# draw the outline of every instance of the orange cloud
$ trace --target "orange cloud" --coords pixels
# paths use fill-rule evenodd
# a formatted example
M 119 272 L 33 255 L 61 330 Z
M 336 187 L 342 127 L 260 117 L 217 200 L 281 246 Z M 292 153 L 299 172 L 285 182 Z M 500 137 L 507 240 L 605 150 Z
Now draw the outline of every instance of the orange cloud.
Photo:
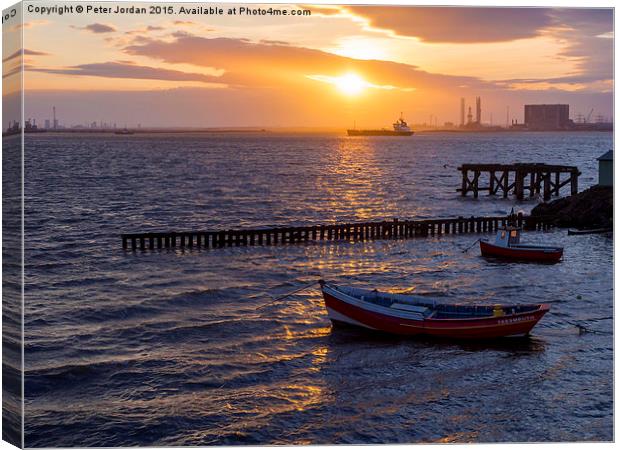
M 374 60 L 358 60 L 337 55 L 318 50 L 277 43 L 253 42 L 243 39 L 219 38 L 206 38 L 185 34 L 177 34 L 176 40 L 170 41 L 149 39 L 125 48 L 125 52 L 131 55 L 146 57 L 174 64 L 189 64 L 224 70 L 224 75 L 218 79 L 223 83 L 242 86 L 272 85 L 301 82 L 309 76 L 320 77 L 337 77 L 349 72 L 359 73 L 369 84 L 377 86 L 389 86 L 401 89 L 436 89 L 455 88 L 462 85 L 483 88 L 493 87 L 493 83 L 487 83 L 475 78 L 433 74 L 421 70 L 415 66 L 394 62 Z

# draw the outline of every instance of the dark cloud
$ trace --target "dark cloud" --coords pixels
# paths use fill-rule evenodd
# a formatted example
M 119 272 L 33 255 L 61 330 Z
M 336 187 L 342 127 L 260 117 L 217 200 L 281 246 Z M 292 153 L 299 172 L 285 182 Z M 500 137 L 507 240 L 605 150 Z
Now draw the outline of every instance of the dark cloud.
M 43 52 L 42 52 L 26 49 L 24 49 L 24 56 L 46 56 L 50 54 Z M 11 60 L 20 56 L 21 54 L 21 49 L 18 50 L 2 60 L 4 64 L 5 63 Z
M 613 8 L 607 8 L 587 9 L 585 8 L 558 8 L 552 10 L 552 15 L 556 24 L 569 27 L 582 34 L 593 35 L 597 35 L 613 31 Z
M 94 23 L 86 26 L 82 28 L 74 27 L 76 28 L 92 32 L 98 34 L 114 32 L 117 30 L 112 26 L 108 25 L 99 23 Z
M 569 79 L 582 80 L 586 82 L 611 80 L 613 76 L 613 50 L 614 38 L 603 36 L 613 32 L 613 9 L 558 9 L 553 12 L 555 22 L 559 30 L 556 35 L 568 44 L 559 56 L 570 58 L 577 61 L 577 73 L 563 79 Z
M 176 31 L 172 33 L 172 36 L 178 38 L 180 37 L 191 36 L 191 33 L 184 31 L 180 30 L 182 31 Z
M 261 44 L 274 45 L 291 45 L 291 43 L 289 42 L 277 40 L 268 40 L 264 39 L 259 41 Z
M 475 7 L 402 7 L 370 6 L 345 6 L 344 9 L 369 21 L 372 27 L 391 31 L 402 36 L 415 37 L 425 42 L 442 43 L 469 43 L 500 42 L 535 37 L 544 29 L 552 25 L 553 19 L 548 8 L 497 8 Z
M 153 31 L 160 31 L 165 29 L 164 27 L 158 26 L 152 26 L 150 25 L 145 28 L 141 29 L 133 30 L 125 32 L 125 34 L 130 35 L 147 33 Z
M 19 64 L 18 65 L 14 67 L 9 69 L 5 72 L 3 70 L 3 74 L 2 78 L 4 79 L 14 75 L 22 72 L 23 65 Z
M 83 76 L 90 76 L 112 78 L 145 79 L 173 81 L 197 81 L 206 83 L 219 82 L 219 77 L 196 73 L 189 73 L 180 71 L 142 66 L 131 64 L 124 62 L 107 62 L 105 63 L 98 63 L 78 65 L 65 68 L 30 68 L 31 71 L 42 72 L 52 74 Z

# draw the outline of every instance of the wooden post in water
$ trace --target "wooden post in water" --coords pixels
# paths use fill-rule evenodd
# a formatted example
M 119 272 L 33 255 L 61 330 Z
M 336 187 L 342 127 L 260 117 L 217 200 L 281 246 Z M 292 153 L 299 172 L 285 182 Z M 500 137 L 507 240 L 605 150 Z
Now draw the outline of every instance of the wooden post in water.
M 550 172 L 546 172 L 543 176 L 543 181 L 544 197 L 543 195 L 544 201 L 548 201 L 551 197 L 551 174 Z
M 468 191 L 468 173 L 467 169 L 463 168 L 462 171 L 462 179 L 461 194 L 462 196 L 466 196 Z
M 473 192 L 474 198 L 478 198 L 478 192 L 479 182 L 480 172 L 479 170 L 475 170 L 474 172 L 473 187 Z
M 518 200 L 523 200 L 524 198 L 524 175 L 522 171 L 517 169 L 515 173 L 515 193 Z
M 570 177 L 571 183 L 571 195 L 576 195 L 578 192 L 578 178 L 579 174 L 578 170 L 574 169 L 576 170 L 571 171 Z

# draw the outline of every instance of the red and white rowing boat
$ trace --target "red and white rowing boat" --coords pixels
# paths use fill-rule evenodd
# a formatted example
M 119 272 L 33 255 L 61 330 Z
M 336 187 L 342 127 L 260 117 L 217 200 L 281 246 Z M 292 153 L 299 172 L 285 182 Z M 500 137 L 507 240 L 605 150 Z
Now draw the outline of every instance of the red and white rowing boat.
M 438 303 L 425 297 L 401 294 L 394 294 L 350 287 L 337 286 L 320 280 L 320 282 L 329 319 L 335 324 L 344 323 L 388 333 L 403 335 L 427 335 L 447 338 L 468 339 L 485 339 L 527 335 L 550 308 L 548 304 L 508 305 L 471 305 Z
M 563 257 L 563 248 L 555 246 L 544 246 L 521 244 L 520 239 L 521 228 L 508 226 L 502 229 L 498 230 L 495 242 L 491 244 L 488 240 L 480 239 L 480 247 L 482 256 L 487 257 L 493 257 L 516 260 L 552 263 L 558 262 Z

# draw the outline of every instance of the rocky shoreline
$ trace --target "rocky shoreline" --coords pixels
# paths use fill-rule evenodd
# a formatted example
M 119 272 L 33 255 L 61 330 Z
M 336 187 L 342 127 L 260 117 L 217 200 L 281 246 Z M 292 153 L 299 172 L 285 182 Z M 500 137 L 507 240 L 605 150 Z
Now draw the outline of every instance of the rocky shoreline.
M 546 216 L 551 217 L 552 224 L 559 227 L 572 227 L 580 229 L 601 228 L 613 228 L 613 188 L 611 187 L 597 185 L 575 195 L 540 204 L 533 209 L 531 213 L 532 216 Z

